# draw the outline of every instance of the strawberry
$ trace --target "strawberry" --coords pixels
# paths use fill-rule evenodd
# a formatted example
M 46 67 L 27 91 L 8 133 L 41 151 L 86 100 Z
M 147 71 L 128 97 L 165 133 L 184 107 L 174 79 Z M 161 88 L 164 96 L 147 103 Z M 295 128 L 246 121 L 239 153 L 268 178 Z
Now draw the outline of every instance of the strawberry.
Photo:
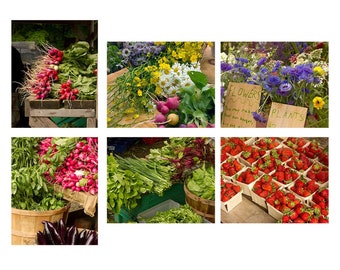
M 269 192 L 266 190 L 262 190 L 259 194 L 260 197 L 265 198 L 268 196 Z
M 273 191 L 273 187 L 271 183 L 269 182 L 265 182 L 267 183 L 263 183 L 261 187 L 262 189 L 268 192 L 272 192 Z
M 248 184 L 252 183 L 255 179 L 254 175 L 250 173 L 249 172 L 246 176 L 245 181 L 246 184 Z
M 321 215 L 319 218 L 319 223 L 329 223 L 329 222 L 328 218 L 325 217 Z
M 328 171 L 321 171 L 317 173 L 315 178 L 316 178 L 317 181 L 322 183 L 326 183 L 328 180 Z
M 291 219 L 290 215 L 283 215 L 281 221 L 283 223 L 289 223 Z
M 293 210 L 289 212 L 289 218 L 292 220 L 296 220 L 294 219 L 298 218 L 299 215 L 298 214 L 295 210 Z
M 294 222 L 295 223 L 305 223 L 305 221 L 301 218 L 299 217 L 295 219 Z
M 323 189 L 319 192 L 320 196 L 321 196 L 327 200 L 328 200 L 329 196 L 329 191 L 326 187 L 326 189 Z
M 312 216 L 309 221 L 309 223 L 319 223 L 319 219 L 317 217 L 313 216 Z
M 273 175 L 274 179 L 275 179 L 280 182 L 283 183 L 285 179 L 285 173 L 280 171 L 276 171 Z
M 233 163 L 234 167 L 237 172 L 241 170 L 242 168 L 242 166 L 240 162 L 236 159 L 235 159 Z
M 232 187 L 235 192 L 237 193 L 241 191 L 241 187 L 238 185 L 233 185 L 233 187 Z
M 297 213 L 299 216 L 304 210 L 305 206 L 300 202 L 301 203 L 297 203 L 294 208 L 294 209 Z
M 306 212 L 302 212 L 299 216 L 304 222 L 308 222 L 311 217 L 311 214 L 309 212 L 305 211 Z

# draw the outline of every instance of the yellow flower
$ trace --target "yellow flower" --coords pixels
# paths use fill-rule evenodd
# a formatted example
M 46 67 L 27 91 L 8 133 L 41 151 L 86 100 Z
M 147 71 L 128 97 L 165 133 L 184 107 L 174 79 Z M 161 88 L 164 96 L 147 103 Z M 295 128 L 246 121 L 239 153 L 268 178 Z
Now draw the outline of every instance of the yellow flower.
M 192 56 L 191 54 L 190 61 L 193 62 L 197 62 L 197 55 L 193 54 Z
M 315 97 L 313 100 L 314 108 L 318 109 L 318 110 L 322 109 L 325 103 L 321 97 Z
M 140 115 L 138 114 L 134 114 L 133 118 L 135 119 L 139 118 Z
M 155 90 L 155 94 L 158 96 L 162 94 L 163 91 L 161 87 L 157 85 Z
M 137 96 L 142 96 L 143 93 L 142 90 L 138 89 L 137 94 L 139 95 Z
M 313 73 L 319 73 L 317 74 L 324 75 L 325 73 L 325 71 L 319 66 L 315 66 L 317 67 L 314 67 L 313 71 L 315 72 Z

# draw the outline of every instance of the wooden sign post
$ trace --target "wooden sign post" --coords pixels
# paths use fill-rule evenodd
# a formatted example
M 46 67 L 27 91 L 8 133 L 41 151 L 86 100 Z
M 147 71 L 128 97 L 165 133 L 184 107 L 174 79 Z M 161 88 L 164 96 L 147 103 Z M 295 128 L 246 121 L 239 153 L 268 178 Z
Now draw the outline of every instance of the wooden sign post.
M 228 84 L 223 110 L 221 127 L 230 127 L 234 128 L 243 127 L 256 127 L 256 122 L 251 113 L 257 111 L 260 103 L 261 93 L 262 89 L 261 86 L 243 83 L 238 83 L 232 82 Z
M 307 108 L 303 107 L 296 106 L 278 103 L 273 102 L 271 106 L 271 107 L 268 119 L 267 126 L 269 128 L 274 128 L 278 127 L 285 128 L 297 128 L 304 127 L 305 125 L 306 118 L 307 112 Z

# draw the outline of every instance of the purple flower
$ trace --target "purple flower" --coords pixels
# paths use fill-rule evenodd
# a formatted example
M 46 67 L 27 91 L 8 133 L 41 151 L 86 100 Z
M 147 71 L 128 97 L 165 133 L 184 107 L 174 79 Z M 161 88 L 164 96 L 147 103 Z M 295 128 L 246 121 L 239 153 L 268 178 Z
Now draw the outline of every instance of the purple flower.
M 280 85 L 281 83 L 281 79 L 277 76 L 269 75 L 267 81 L 268 84 L 272 86 Z
M 294 68 L 288 67 L 284 67 L 281 69 L 281 73 L 283 76 L 287 76 L 290 75 L 293 69 Z
M 272 70 L 272 72 L 276 72 L 280 67 L 281 65 L 280 61 L 276 61 L 275 65 Z
M 262 65 L 266 62 L 267 58 L 266 57 L 262 57 L 262 58 L 258 60 L 257 65 L 257 66 L 261 66 Z
M 248 77 L 252 76 L 251 75 L 250 70 L 248 68 L 242 67 L 240 68 L 240 72 L 241 72 L 247 76 Z
M 229 64 L 225 62 L 221 62 L 221 71 L 223 72 L 228 71 L 232 69 L 232 65 Z
M 248 63 L 249 62 L 248 59 L 244 58 L 239 57 L 241 58 L 236 58 L 236 60 L 242 63 Z
M 279 88 L 277 90 L 277 94 L 283 96 L 287 96 L 291 90 L 292 89 L 292 85 L 290 83 L 286 82 L 285 82 L 281 84 L 280 84 Z
M 289 83 L 285 82 L 281 84 L 280 84 L 279 88 L 280 92 L 288 92 L 292 89 L 292 85 Z
M 270 85 L 265 82 L 263 85 L 264 89 L 268 92 L 272 92 L 273 90 L 273 89 Z
M 223 99 L 225 89 L 222 85 L 220 89 L 221 99 Z
M 266 123 L 267 121 L 266 119 L 256 112 L 252 112 L 252 115 L 254 119 L 255 120 L 262 123 Z

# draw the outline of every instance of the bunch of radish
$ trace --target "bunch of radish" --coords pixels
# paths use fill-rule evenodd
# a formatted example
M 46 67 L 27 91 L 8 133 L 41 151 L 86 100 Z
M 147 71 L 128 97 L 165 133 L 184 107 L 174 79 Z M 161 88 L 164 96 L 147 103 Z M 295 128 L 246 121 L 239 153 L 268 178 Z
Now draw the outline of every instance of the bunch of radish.
M 154 121 L 159 128 L 164 128 L 167 126 L 174 126 L 178 125 L 179 121 L 179 115 L 178 110 L 180 102 L 180 98 L 177 96 L 172 96 L 174 97 L 169 97 L 164 101 L 156 101 L 156 108 L 158 112 L 159 113 L 155 115 Z
M 51 48 L 48 50 L 48 54 L 49 58 L 46 64 L 53 65 L 58 65 L 62 62 L 63 56 L 63 51 L 59 50 L 56 48 Z
M 31 87 L 31 92 L 35 95 L 36 99 L 46 99 L 51 90 L 51 86 L 52 82 L 58 80 L 58 71 L 52 68 L 46 67 L 46 68 L 42 70 L 37 74 L 36 79 L 32 84 Z
M 60 166 L 58 166 L 53 174 L 51 174 L 49 169 L 43 174 L 50 183 L 62 185 L 63 189 L 70 189 L 76 192 L 88 192 L 93 195 L 98 193 L 98 138 L 86 137 L 86 139 L 78 141 L 73 148 L 63 160 Z M 40 156 L 44 157 L 45 154 L 49 154 L 51 162 L 42 158 L 41 161 L 48 164 L 52 163 L 54 155 L 59 160 L 57 146 L 53 144 L 51 138 L 47 138 L 40 143 Z
M 34 94 L 37 99 L 46 99 L 51 91 L 51 87 L 53 82 L 58 80 L 58 65 L 62 62 L 63 54 L 64 52 L 52 47 L 47 49 L 46 50 L 38 64 L 34 66 L 31 72 L 27 74 L 27 87 L 29 92 Z
M 59 100 L 74 100 L 76 99 L 78 94 L 79 94 L 79 90 L 76 88 L 72 89 L 71 84 L 72 86 L 72 80 L 68 79 L 66 83 L 62 83 L 60 88 L 58 92 L 59 98 Z

